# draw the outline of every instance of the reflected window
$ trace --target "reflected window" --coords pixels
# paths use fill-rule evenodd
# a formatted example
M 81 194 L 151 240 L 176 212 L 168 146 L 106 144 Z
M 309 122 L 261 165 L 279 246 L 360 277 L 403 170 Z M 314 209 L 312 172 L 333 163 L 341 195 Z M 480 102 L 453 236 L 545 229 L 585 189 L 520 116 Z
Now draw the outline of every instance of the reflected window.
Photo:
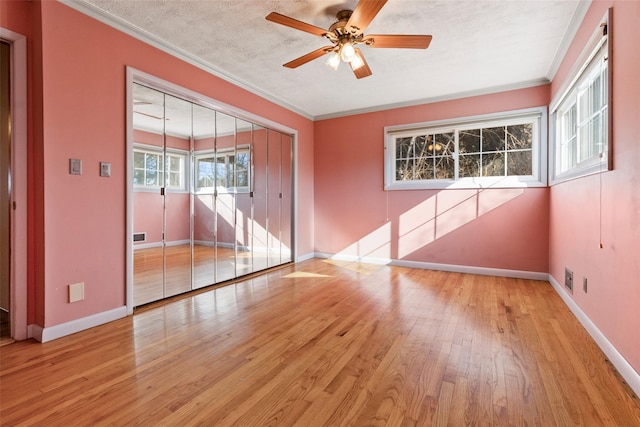
M 248 148 L 240 148 L 235 150 L 202 153 L 196 154 L 195 158 L 196 180 L 196 191 L 214 191 L 214 189 L 226 191 L 249 192 L 250 160 L 250 152 Z
M 134 172 L 133 176 L 134 188 L 139 189 L 156 189 L 164 186 L 168 189 L 180 191 L 186 191 L 186 167 L 187 153 L 178 151 L 168 151 L 165 153 L 158 149 L 136 146 L 133 154 Z M 165 184 L 165 170 L 167 182 Z

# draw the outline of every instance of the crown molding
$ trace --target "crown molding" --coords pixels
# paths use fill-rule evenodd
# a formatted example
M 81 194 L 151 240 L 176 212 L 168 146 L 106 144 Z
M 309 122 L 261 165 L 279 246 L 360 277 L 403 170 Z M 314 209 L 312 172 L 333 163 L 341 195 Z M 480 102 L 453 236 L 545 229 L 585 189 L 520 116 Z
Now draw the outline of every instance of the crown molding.
M 587 12 L 591 5 L 591 0 L 579 0 L 571 20 L 555 53 L 554 58 L 546 74 L 547 79 L 552 82 L 565 56 L 587 13 Z
M 212 64 L 162 39 L 157 36 L 134 25 L 84 0 L 57 0 L 61 3 L 75 10 L 128 35 L 192 65 L 208 73 L 278 105 L 304 117 L 310 120 L 314 120 L 314 116 L 307 112 L 245 81 L 218 68 Z
M 350 110 L 323 115 L 315 116 L 314 119 L 316 121 L 349 116 L 354 115 L 415 106 L 478 96 L 528 88 L 545 85 L 551 82 L 545 78 L 504 85 L 496 86 L 476 90 L 461 92 L 434 97 L 424 98 L 398 103 L 386 104 L 359 109 Z

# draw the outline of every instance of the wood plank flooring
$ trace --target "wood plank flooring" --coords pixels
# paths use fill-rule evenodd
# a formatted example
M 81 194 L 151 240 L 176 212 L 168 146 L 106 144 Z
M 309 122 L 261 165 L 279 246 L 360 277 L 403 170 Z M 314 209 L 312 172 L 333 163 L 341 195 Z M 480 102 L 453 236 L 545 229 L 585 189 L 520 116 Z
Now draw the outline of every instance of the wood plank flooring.
M 228 280 L 286 262 L 281 260 L 279 256 L 262 252 L 235 251 L 227 248 L 198 245 L 194 245 L 193 252 L 190 245 L 177 245 L 164 248 L 158 247 L 134 250 L 134 267 L 133 290 L 134 306 L 139 306 L 190 291 Z M 166 274 L 166 279 L 163 287 L 163 274 Z
M 126 318 L 44 344 L 26 340 L 0 348 L 0 425 L 70 426 L 74 425 L 341 426 L 466 426 L 470 425 L 547 426 L 589 425 L 600 426 L 640 426 L 640 403 L 547 282 L 330 261 L 317 259 L 286 267 L 252 279 L 147 307 Z

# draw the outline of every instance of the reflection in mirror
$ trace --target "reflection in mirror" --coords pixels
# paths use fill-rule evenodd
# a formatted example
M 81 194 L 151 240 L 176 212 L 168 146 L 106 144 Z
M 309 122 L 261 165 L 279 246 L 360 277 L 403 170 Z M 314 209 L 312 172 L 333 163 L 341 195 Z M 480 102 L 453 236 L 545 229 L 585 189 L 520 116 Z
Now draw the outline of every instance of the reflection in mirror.
M 253 272 L 251 249 L 251 242 L 250 238 L 252 225 L 252 203 L 250 183 L 251 181 L 251 172 L 250 168 L 251 160 L 251 149 L 253 134 L 252 124 L 246 121 L 240 119 L 236 119 L 236 137 L 234 171 L 234 180 L 236 204 L 235 214 L 236 220 L 235 236 L 236 250 L 236 275 L 241 276 Z
M 280 263 L 292 262 L 292 232 L 292 188 L 293 184 L 292 177 L 292 164 L 293 142 L 292 136 L 283 134 L 281 140 L 282 144 L 281 149 L 281 190 L 282 194 L 281 203 L 281 256 Z
M 236 216 L 235 211 L 235 186 L 236 126 L 234 117 L 217 112 L 216 117 L 215 162 L 216 220 L 216 278 L 218 283 L 236 277 L 236 261 L 235 254 L 236 250 L 235 233 Z
M 216 176 L 215 142 L 216 130 L 216 111 L 194 104 L 193 109 L 194 165 L 193 194 L 193 232 L 194 254 L 194 288 L 198 288 L 216 283 L 215 253 L 216 215 L 215 190 Z
M 165 103 L 166 117 L 170 119 L 165 121 L 164 185 L 165 189 L 164 204 L 164 250 L 165 272 L 165 298 L 191 290 L 192 277 L 191 230 L 189 180 L 188 162 L 192 132 L 191 126 L 192 104 L 188 101 L 165 94 Z
M 133 303 L 135 307 L 194 289 L 218 283 L 284 263 L 292 261 L 292 137 L 281 133 L 139 84 L 133 84 L 133 112 L 132 193 L 134 242 L 133 247 Z
M 251 232 L 251 250 L 253 257 L 253 271 L 259 271 L 268 268 L 267 251 L 268 244 L 267 219 L 267 129 L 254 124 L 253 135 L 253 142 L 252 157 L 253 165 L 251 178 L 253 191 L 253 212 Z
M 267 137 L 267 166 L 267 213 L 268 251 L 268 263 L 269 267 L 275 266 L 280 264 L 281 234 L 281 180 L 282 176 L 281 163 L 282 154 L 281 151 L 281 144 L 282 134 L 269 129 Z
M 134 272 L 133 283 L 133 305 L 138 306 L 164 298 L 163 221 L 163 199 L 160 193 L 160 188 L 162 183 L 163 133 L 165 113 L 163 93 L 134 83 L 133 88 L 133 186 L 133 268 Z

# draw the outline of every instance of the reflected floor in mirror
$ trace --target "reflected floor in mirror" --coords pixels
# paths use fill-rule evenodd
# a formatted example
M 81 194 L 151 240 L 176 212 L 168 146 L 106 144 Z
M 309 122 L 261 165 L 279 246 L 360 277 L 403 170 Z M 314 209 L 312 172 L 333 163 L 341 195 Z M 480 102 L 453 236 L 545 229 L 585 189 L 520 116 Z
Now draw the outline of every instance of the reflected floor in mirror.
M 3 425 L 84 426 L 94 425 L 313 426 L 640 426 L 640 407 L 638 400 L 548 282 L 313 259 L 231 284 L 140 309 L 134 315 L 43 344 L 28 340 L 4 346 L 0 354 L 1 419 Z
M 134 306 L 139 306 L 193 290 L 208 286 L 278 265 L 282 263 L 280 256 L 269 256 L 264 252 L 254 252 L 238 250 L 237 255 L 233 249 L 201 245 L 194 245 L 192 254 L 190 245 L 178 245 L 174 246 L 159 247 L 134 250 L 134 277 L 133 292 Z M 165 282 L 163 285 L 163 277 L 166 273 Z

